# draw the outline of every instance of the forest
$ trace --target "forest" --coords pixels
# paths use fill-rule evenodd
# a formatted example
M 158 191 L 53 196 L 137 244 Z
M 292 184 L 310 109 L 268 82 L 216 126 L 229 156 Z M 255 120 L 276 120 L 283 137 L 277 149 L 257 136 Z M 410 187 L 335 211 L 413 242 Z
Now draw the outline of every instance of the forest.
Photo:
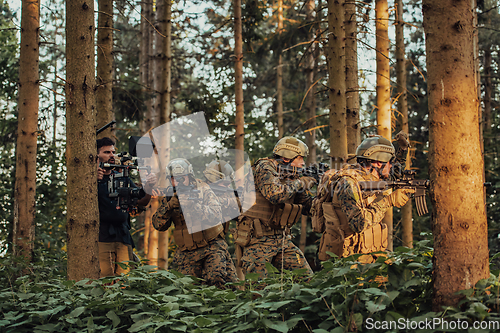
M 500 330 L 500 192 L 498 93 L 500 2 L 496 0 L 192 0 L 178 1 L 156 0 L 0 0 L 0 332 L 348 332 L 447 331 L 496 332 Z M 116 152 L 128 152 L 130 138 L 147 136 L 168 124 L 177 124 L 194 115 L 206 121 L 207 156 L 218 150 L 244 151 L 248 166 L 271 155 L 277 140 L 293 135 L 308 145 L 307 165 L 325 163 L 334 170 L 354 161 L 358 144 L 375 133 L 393 142 L 400 131 L 408 132 L 410 145 L 405 167 L 430 184 L 425 193 L 426 215 L 410 200 L 404 207 L 389 210 L 383 219 L 389 230 L 388 253 L 371 264 L 359 264 L 357 255 L 320 262 L 317 255 L 321 234 L 313 231 L 310 217 L 303 215 L 291 229 L 293 243 L 302 250 L 315 275 L 306 279 L 304 270 L 282 271 L 266 264 L 269 275 L 263 280 L 251 272 L 230 288 L 221 289 L 170 269 L 176 247 L 172 227 L 160 232 L 153 227 L 152 218 L 162 199 L 153 195 L 145 211 L 132 214 L 130 231 L 138 260 L 119 265 L 131 270 L 119 276 L 99 278 L 98 242 L 99 226 L 96 138 L 109 137 L 116 141 Z M 191 137 L 204 134 L 202 130 L 179 135 L 174 140 L 180 147 Z M 235 256 L 234 234 L 225 236 L 231 255 Z M 144 181 L 135 169 L 130 175 L 137 184 Z M 243 170 L 243 162 L 235 157 L 235 170 Z M 116 124 L 96 132 L 114 120 Z

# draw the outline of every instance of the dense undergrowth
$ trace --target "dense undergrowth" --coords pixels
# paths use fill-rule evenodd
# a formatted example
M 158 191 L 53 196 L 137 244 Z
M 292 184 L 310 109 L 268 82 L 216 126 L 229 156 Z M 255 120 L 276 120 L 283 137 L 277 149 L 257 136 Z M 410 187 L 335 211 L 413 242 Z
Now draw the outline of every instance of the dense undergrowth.
M 244 282 L 244 290 L 230 288 L 223 290 L 203 285 L 200 280 L 184 276 L 172 271 L 158 271 L 151 266 L 143 265 L 116 279 L 85 280 L 77 282 L 67 281 L 58 267 L 63 261 L 56 259 L 47 259 L 19 272 L 20 264 L 7 257 L 0 260 L 0 332 L 308 332 L 381 331 L 420 331 L 424 332 L 457 331 L 456 326 L 474 331 L 474 321 L 489 329 L 479 331 L 483 332 L 500 330 L 492 324 L 500 322 L 498 272 L 492 272 L 490 279 L 480 281 L 475 288 L 463 292 L 464 298 L 459 308 L 448 308 L 438 313 L 431 311 L 431 291 L 432 250 L 424 241 L 416 244 L 414 249 L 399 248 L 388 258 L 380 258 L 377 262 L 365 265 L 357 264 L 350 258 L 324 263 L 324 269 L 305 282 L 300 271 L 273 274 L 263 283 L 250 273 Z M 433 327 L 428 323 L 447 320 L 448 326 Z

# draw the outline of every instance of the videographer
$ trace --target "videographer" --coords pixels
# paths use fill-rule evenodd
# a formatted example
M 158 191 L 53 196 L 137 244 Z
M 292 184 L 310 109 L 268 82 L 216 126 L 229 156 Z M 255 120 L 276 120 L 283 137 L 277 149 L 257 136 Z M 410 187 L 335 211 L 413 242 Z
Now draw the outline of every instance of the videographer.
M 98 196 L 100 223 L 99 232 L 99 251 L 100 273 L 100 277 L 120 275 L 122 273 L 127 273 L 129 269 L 124 269 L 115 263 L 120 262 L 132 260 L 132 251 L 134 244 L 129 229 L 131 228 L 129 212 L 118 208 L 118 197 L 110 198 L 109 193 L 108 185 L 111 173 L 118 173 L 118 171 L 110 169 L 105 169 L 98 166 Z M 104 163 L 115 164 L 115 144 L 113 140 L 105 136 L 104 138 L 97 140 L 97 154 L 99 163 Z M 155 175 L 151 173 L 147 177 L 144 185 L 146 190 L 144 197 L 137 200 L 137 206 L 145 206 L 149 203 L 151 196 L 147 193 L 151 193 L 151 189 L 157 180 Z M 130 186 L 136 188 L 138 187 L 130 179 Z

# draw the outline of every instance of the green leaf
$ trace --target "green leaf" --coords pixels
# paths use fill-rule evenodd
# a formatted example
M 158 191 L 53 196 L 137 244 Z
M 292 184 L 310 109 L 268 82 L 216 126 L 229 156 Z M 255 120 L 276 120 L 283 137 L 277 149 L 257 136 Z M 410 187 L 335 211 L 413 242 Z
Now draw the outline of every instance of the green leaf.
M 372 301 L 367 301 L 366 304 L 365 302 L 367 310 L 371 313 L 374 313 L 385 309 L 386 307 L 386 305 L 381 304 L 377 304 Z
M 273 265 L 269 262 L 265 262 L 265 267 L 268 273 L 270 274 L 275 273 L 279 273 L 279 270 Z
M 339 327 L 337 327 L 334 329 L 329 332 L 331 333 L 344 333 L 345 331 L 343 327 L 337 326 Z
M 286 301 L 276 302 L 272 304 L 271 309 L 270 307 L 270 311 L 275 311 L 281 307 L 294 301 L 292 300 L 288 300 Z
M 93 290 L 92 288 L 91 294 L 92 296 L 97 297 L 98 297 L 104 294 L 104 291 L 100 288 L 94 288 Z
M 397 298 L 399 296 L 400 292 L 398 291 L 392 290 L 394 291 L 391 291 L 387 292 L 387 295 L 389 299 L 389 302 L 393 302 L 395 298 Z
M 120 319 L 113 310 L 110 310 L 106 315 L 106 317 L 112 321 L 113 327 L 117 327 L 120 322 Z
M 132 333 L 135 332 L 144 332 L 145 330 L 145 328 L 156 325 L 156 323 L 152 322 L 151 323 L 151 318 L 146 318 L 148 319 L 141 320 L 133 324 L 128 330 L 128 331 Z
M 76 308 L 68 314 L 68 317 L 72 318 L 76 318 L 80 316 L 85 310 L 85 307 L 83 306 L 81 307 Z
M 285 333 L 288 332 L 289 329 L 286 323 L 284 322 L 275 322 L 267 319 L 263 319 L 263 321 L 262 321 L 265 326 L 278 331 L 281 332 Z
M 209 325 L 213 323 L 211 320 L 203 316 L 199 316 L 194 319 L 195 324 L 200 327 L 204 327 Z
M 353 315 L 353 319 L 357 327 L 362 327 L 363 321 L 363 315 L 360 313 L 356 313 Z
M 373 295 L 382 296 L 387 296 L 387 294 L 379 289 L 377 288 L 366 288 L 368 289 L 363 289 L 364 292 L 369 293 Z
M 258 273 L 248 273 L 247 275 L 246 273 L 245 280 L 246 280 L 254 282 L 258 280 L 260 276 Z

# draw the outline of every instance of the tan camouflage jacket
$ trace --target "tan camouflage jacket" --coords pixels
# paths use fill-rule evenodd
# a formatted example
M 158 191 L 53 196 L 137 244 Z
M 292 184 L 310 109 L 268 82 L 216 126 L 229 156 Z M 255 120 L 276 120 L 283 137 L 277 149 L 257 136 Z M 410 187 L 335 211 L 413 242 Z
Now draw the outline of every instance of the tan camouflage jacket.
M 221 222 L 222 220 L 220 203 L 214 193 L 207 184 L 203 183 L 201 180 L 197 180 L 197 188 L 202 190 L 200 194 L 201 200 L 193 203 L 189 208 L 189 213 L 198 218 L 202 224 L 209 225 L 213 225 L 216 221 Z M 167 230 L 173 222 L 180 221 L 185 227 L 185 220 L 182 211 L 179 207 L 171 209 L 169 203 L 169 197 L 163 197 L 159 207 L 152 218 L 152 222 L 155 229 L 162 231 Z M 202 221 L 208 221 L 205 223 Z
M 339 199 L 342 212 L 346 215 L 350 228 L 355 232 L 360 233 L 372 225 L 380 223 L 385 215 L 386 212 L 390 207 L 386 199 L 377 202 L 373 202 L 366 207 L 362 199 L 372 194 L 370 192 L 361 192 L 354 178 L 349 176 L 343 176 L 331 185 L 338 194 Z M 356 178 L 365 181 L 372 181 L 379 180 L 370 174 L 358 164 L 346 166 L 351 170 L 355 170 Z
M 284 203 L 293 198 L 294 204 L 303 204 L 302 214 L 306 215 L 310 215 L 310 210 L 313 197 L 311 192 L 302 190 L 301 182 L 297 179 L 288 179 L 284 181 L 281 179 L 277 171 L 276 163 L 270 159 L 260 159 L 256 164 L 254 174 L 255 187 L 272 205 L 276 205 Z

